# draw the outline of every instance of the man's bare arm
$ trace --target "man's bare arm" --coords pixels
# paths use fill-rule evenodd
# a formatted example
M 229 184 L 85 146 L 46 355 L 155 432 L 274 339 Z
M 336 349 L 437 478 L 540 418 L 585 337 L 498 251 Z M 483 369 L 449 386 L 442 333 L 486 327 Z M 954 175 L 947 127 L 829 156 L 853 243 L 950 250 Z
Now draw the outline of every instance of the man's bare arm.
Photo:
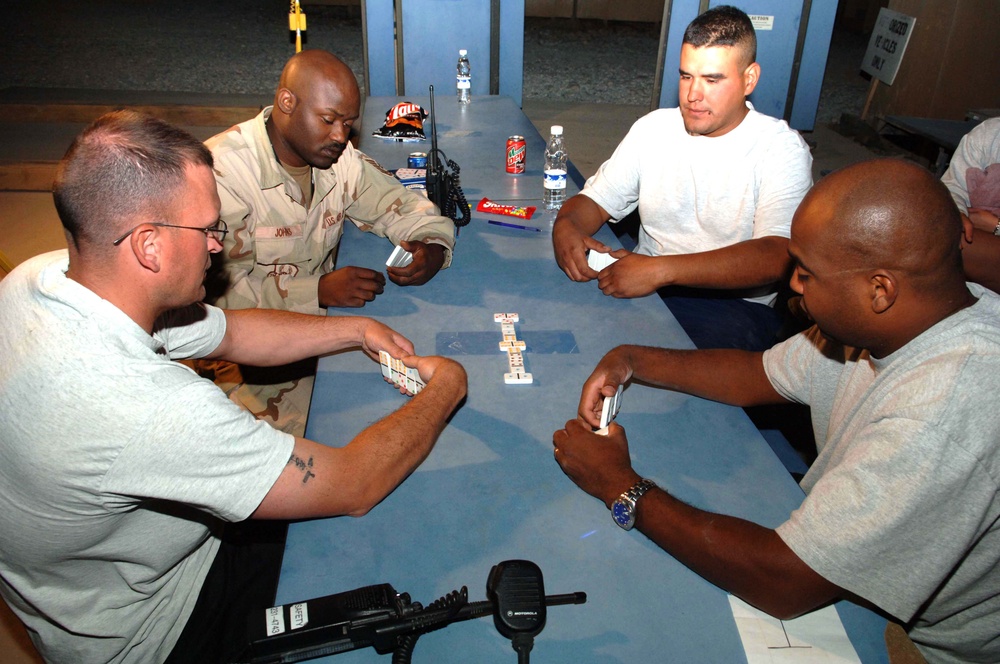
M 362 516 L 390 493 L 426 458 L 444 427 L 448 418 L 466 394 L 467 380 L 464 370 L 457 362 L 439 357 L 410 357 L 400 358 L 417 367 L 427 384 L 421 391 L 398 410 L 365 429 L 344 447 L 331 447 L 303 438 L 297 438 L 289 462 L 252 517 L 266 519 L 291 519 L 343 515 Z
M 967 279 L 980 284 L 994 291 L 1000 292 L 1000 237 L 977 229 L 972 234 L 973 241 L 969 243 L 963 240 L 962 247 L 962 258 Z
M 816 573 L 785 545 L 775 531 L 742 519 L 708 512 L 683 503 L 660 488 L 646 493 L 638 503 L 636 527 L 661 548 L 704 578 L 778 618 L 789 619 L 843 596 L 842 590 Z M 554 456 L 565 473 L 583 490 L 602 501 L 609 509 L 617 498 L 640 479 L 640 475 L 632 468 L 624 429 L 613 422 L 607 437 L 593 433 L 590 426 L 578 419 L 567 422 L 566 428 L 553 434 Z M 649 443 L 670 445 L 669 439 Z
M 731 349 L 683 350 L 629 345 L 623 345 L 610 350 L 601 360 L 583 386 L 578 414 L 593 427 L 598 425 L 603 397 L 610 396 L 621 385 L 632 379 L 651 385 L 689 394 L 732 405 L 745 406 L 788 403 L 774 388 L 764 372 L 762 353 Z
M 600 273 L 599 286 L 606 295 L 625 298 L 645 296 L 663 287 L 674 286 L 715 289 L 748 289 L 769 285 L 786 278 L 790 267 L 790 259 L 787 252 L 788 239 L 777 235 L 744 241 L 730 246 L 703 252 L 651 257 L 620 250 L 612 253 L 620 259 Z
M 227 329 L 224 339 L 209 357 L 252 366 L 277 366 L 344 349 L 359 346 L 371 356 L 376 357 L 379 350 L 385 350 L 395 357 L 412 354 L 414 349 L 411 342 L 386 326 L 369 318 L 348 316 L 328 317 L 265 309 L 226 310 Z

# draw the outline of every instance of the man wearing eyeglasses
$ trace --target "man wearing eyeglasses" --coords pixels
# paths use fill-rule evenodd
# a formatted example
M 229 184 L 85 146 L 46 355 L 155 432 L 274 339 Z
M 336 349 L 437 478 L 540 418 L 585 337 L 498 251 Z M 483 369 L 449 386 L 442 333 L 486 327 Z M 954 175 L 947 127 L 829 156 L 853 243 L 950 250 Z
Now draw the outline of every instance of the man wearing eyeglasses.
M 228 229 L 221 220 L 211 152 L 189 134 L 147 116 L 122 110 L 101 117 L 78 137 L 60 164 L 53 195 L 70 247 L 27 260 L 0 283 L 0 496 L 0 594 L 25 624 L 46 662 L 228 662 L 244 637 L 246 611 L 272 605 L 284 540 L 284 519 L 364 514 L 386 496 L 425 458 L 467 388 L 463 367 L 442 357 L 414 357 L 412 343 L 383 324 L 361 317 L 326 317 L 258 309 L 226 311 L 200 303 L 211 254 L 219 252 Z M 418 369 L 427 386 L 408 403 L 348 441 L 332 441 L 334 448 L 282 432 L 256 419 L 175 359 L 209 357 L 250 364 L 281 363 L 358 346 L 371 357 L 384 350 Z M 288 337 L 283 344 L 267 343 L 280 331 Z
M 283 69 L 273 103 L 255 117 L 211 138 L 206 143 L 213 152 L 223 218 L 231 230 L 218 257 L 218 284 L 210 290 L 209 301 L 227 309 L 260 307 L 310 313 L 325 313 L 325 307 L 361 307 L 384 291 L 384 273 L 365 267 L 336 265 L 337 249 L 347 220 L 413 253 L 410 265 L 386 269 L 389 279 L 401 286 L 423 285 L 451 262 L 455 227 L 424 195 L 404 188 L 398 180 L 348 142 L 360 110 L 360 94 L 354 72 L 331 53 L 312 48 L 292 56 Z M 306 362 L 265 371 L 223 364 L 199 364 L 201 374 L 212 378 L 232 399 L 272 425 L 296 435 L 304 434 L 313 383 L 314 363 Z

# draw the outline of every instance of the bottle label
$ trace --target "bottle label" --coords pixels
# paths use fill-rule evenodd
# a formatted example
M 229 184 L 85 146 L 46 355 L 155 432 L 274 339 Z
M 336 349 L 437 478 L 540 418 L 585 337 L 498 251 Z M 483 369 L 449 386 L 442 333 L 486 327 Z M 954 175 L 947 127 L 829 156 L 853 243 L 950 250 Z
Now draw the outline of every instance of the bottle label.
M 471 77 L 465 76 L 457 76 L 457 89 L 471 89 Z
M 567 172 L 564 170 L 546 170 L 544 173 L 544 189 L 563 190 L 566 188 L 567 176 Z

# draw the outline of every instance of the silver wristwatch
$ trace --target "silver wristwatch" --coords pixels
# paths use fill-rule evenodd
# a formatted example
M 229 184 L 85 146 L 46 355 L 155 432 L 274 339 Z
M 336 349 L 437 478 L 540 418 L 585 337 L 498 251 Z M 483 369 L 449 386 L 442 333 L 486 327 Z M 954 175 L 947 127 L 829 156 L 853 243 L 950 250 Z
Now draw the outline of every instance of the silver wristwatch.
M 650 480 L 646 479 L 642 479 L 625 492 L 621 494 L 617 500 L 612 504 L 612 516 L 615 523 L 624 530 L 630 530 L 634 527 L 637 511 L 637 500 L 651 489 L 656 488 L 656 484 Z

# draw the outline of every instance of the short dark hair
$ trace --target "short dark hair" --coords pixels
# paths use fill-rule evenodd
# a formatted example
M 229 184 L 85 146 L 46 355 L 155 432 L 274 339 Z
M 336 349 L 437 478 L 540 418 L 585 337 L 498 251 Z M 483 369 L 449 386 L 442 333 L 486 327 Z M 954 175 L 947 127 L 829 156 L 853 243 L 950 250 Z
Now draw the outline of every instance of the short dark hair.
M 756 62 L 757 50 L 756 33 L 749 17 L 745 12 L 733 6 L 721 5 L 706 11 L 697 17 L 686 27 L 682 42 L 696 47 L 719 46 L 735 47 L 742 50 L 745 58 L 744 67 Z
M 177 191 L 185 181 L 185 168 L 188 164 L 213 166 L 212 154 L 202 143 L 185 131 L 149 115 L 127 110 L 119 110 L 102 115 L 84 130 L 74 141 L 59 164 L 53 188 L 55 206 L 70 241 L 78 247 L 83 243 L 99 247 L 110 246 L 113 240 L 144 216 L 159 215 L 174 202 Z

